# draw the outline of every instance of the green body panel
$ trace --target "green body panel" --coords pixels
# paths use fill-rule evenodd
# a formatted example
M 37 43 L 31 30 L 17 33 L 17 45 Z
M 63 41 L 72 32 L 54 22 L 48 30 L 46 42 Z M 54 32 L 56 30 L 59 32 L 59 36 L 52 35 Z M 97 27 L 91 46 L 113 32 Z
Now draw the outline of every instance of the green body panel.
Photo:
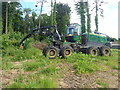
M 101 35 L 89 33 L 86 33 L 88 41 L 91 41 L 99 43 L 108 43 L 107 38 L 107 37 Z
M 72 36 L 74 37 L 73 40 L 76 41 L 80 41 L 80 36 Z
M 63 44 L 64 48 L 66 46 L 70 46 L 71 42 L 64 42 Z
M 77 42 L 81 40 L 81 36 L 76 35 L 78 36 L 73 35 L 75 36 L 66 36 L 66 41 L 71 42 Z
M 93 33 L 95 34 L 91 33 L 87 33 L 81 34 L 81 30 L 79 24 L 75 24 L 77 23 L 73 24 L 72 24 L 67 27 L 66 41 L 69 42 L 75 42 L 85 44 L 89 42 L 91 42 L 95 43 L 93 42 L 101 44 L 99 43 L 104 44 L 105 44 L 109 42 L 107 39 L 106 35 L 102 34 L 97 34 Z

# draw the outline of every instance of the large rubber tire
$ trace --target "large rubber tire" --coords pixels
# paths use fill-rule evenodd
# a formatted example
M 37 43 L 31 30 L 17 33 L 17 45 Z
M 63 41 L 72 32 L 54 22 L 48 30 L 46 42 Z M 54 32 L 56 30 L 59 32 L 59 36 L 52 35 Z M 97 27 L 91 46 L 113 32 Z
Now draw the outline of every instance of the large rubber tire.
M 45 47 L 43 50 L 43 55 L 45 55 L 45 57 L 49 57 L 49 59 L 55 59 L 58 55 L 59 51 L 57 50 L 59 49 L 53 46 L 48 46 L 50 47 Z
M 99 54 L 99 49 L 95 47 L 89 47 L 87 50 L 87 54 L 89 54 L 93 56 L 98 56 Z
M 67 47 L 63 47 L 60 51 L 60 56 L 62 56 L 64 58 L 72 55 L 73 52 L 74 54 L 74 50 L 70 47 L 69 46 Z
M 109 47 L 105 46 L 100 48 L 100 52 L 102 56 L 110 56 L 111 55 L 111 51 Z

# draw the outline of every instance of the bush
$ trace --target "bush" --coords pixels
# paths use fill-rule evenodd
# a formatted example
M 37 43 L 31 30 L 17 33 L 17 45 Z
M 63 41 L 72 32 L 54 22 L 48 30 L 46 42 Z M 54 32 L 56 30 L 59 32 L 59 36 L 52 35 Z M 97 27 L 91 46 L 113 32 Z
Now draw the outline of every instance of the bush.
M 75 64 L 74 64 L 73 68 L 75 69 L 77 73 L 88 73 L 93 72 L 99 70 L 99 67 L 95 64 L 94 63 L 87 60 L 83 60 L 79 61 Z
M 24 35 L 22 35 L 22 34 L 18 32 L 18 33 L 7 34 L 3 34 L 2 37 L 2 45 L 1 50 L 2 48 L 2 54 L 3 58 L 7 56 L 10 56 L 11 57 L 11 61 L 19 61 L 27 59 L 32 59 L 38 57 L 40 57 L 41 51 L 38 49 L 34 48 L 30 42 L 34 41 L 33 38 L 30 38 L 26 40 L 24 46 L 26 47 L 24 49 L 20 49 L 19 46 L 20 41 L 26 36 Z

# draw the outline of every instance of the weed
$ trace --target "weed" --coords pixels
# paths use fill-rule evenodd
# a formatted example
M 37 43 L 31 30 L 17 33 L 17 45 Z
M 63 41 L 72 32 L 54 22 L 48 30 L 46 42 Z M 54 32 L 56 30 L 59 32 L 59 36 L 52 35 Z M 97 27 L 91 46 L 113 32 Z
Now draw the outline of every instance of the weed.
M 56 66 L 53 66 L 49 67 L 45 69 L 42 70 L 41 73 L 46 75 L 50 75 L 57 74 L 60 69 L 61 68 L 57 68 Z
M 120 67 L 118 66 L 114 66 L 111 68 L 118 70 L 120 70 Z
M 108 88 L 108 84 L 104 82 L 106 81 L 105 80 L 101 78 L 99 78 L 96 80 L 96 84 L 100 85 L 99 88 Z
M 99 70 L 99 67 L 95 64 L 91 62 L 90 62 L 87 60 L 82 60 L 80 61 L 79 61 L 75 64 L 74 64 L 73 68 L 75 69 L 77 73 L 88 73 L 93 72 Z
M 100 88 L 108 88 L 108 84 L 102 81 L 97 82 L 98 85 L 100 85 L 99 89 Z
M 30 75 L 26 77 L 25 76 L 21 76 L 15 79 L 13 83 L 10 85 L 9 84 L 9 88 L 57 88 L 57 85 L 54 81 L 54 79 L 50 79 L 49 77 L 40 78 L 42 77 L 43 77 L 43 76 L 32 74 L 34 75 Z
M 13 64 L 10 62 L 2 62 L 2 69 L 5 70 L 10 70 L 14 68 Z
M 38 62 L 25 62 L 24 64 L 23 62 L 23 67 L 25 71 L 31 71 L 35 70 L 40 67 L 40 63 Z

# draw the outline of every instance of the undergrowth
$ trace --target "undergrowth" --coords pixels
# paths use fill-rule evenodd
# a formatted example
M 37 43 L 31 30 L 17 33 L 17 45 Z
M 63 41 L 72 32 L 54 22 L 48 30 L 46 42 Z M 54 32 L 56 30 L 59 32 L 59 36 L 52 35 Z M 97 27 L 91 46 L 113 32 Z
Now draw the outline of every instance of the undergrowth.
M 57 85 L 54 81 L 54 79 L 41 75 L 38 75 L 33 74 L 26 76 L 22 76 L 22 75 L 15 79 L 14 78 L 14 83 L 13 83 L 9 86 L 7 87 L 12 88 L 57 88 Z
M 57 75 L 62 75 L 58 72 L 62 69 L 56 66 L 62 63 L 62 60 L 69 64 L 73 64 L 73 67 L 72 67 L 76 72 L 77 73 L 81 74 L 82 73 L 91 73 L 99 70 L 103 71 L 107 69 L 105 66 L 109 66 L 110 68 L 120 70 L 118 66 L 118 50 L 112 50 L 112 56 L 107 57 L 103 56 L 97 56 L 97 57 L 81 53 L 74 53 L 71 56 L 61 60 L 60 58 L 59 58 L 52 60 L 42 55 L 42 51 L 38 50 L 40 49 L 35 48 L 32 46 L 32 42 L 35 42 L 33 38 L 29 38 L 29 39 L 25 41 L 24 48 L 25 49 L 20 49 L 19 46 L 20 41 L 24 38 L 25 35 L 22 35 L 22 34 L 18 32 L 19 33 L 8 34 L 2 35 L 2 45 L 0 48 L 2 51 L 2 69 L 4 70 L 8 70 L 15 69 L 13 62 L 21 62 L 23 66 L 19 66 L 25 71 L 23 72 L 30 72 L 35 71 L 38 73 L 27 75 L 22 75 L 17 78 L 15 78 L 12 84 L 7 86 L 7 87 L 14 88 L 52 88 L 57 87 L 57 84 L 55 82 Z M 24 61 L 26 62 L 23 62 Z

